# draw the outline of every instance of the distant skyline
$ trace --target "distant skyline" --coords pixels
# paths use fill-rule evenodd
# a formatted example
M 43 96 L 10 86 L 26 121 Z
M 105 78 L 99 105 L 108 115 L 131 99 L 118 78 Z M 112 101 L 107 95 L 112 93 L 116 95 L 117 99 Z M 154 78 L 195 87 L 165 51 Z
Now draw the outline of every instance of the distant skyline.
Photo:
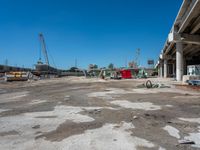
M 44 36 L 49 56 L 50 64 L 59 68 L 64 69 L 70 68 L 76 64 L 81 68 L 87 68 L 89 64 L 96 64 L 100 67 L 107 67 L 111 62 L 117 67 L 125 66 L 125 63 L 135 59 L 136 49 L 140 48 L 140 66 L 147 66 L 147 59 L 154 59 L 156 62 L 165 42 L 183 0 L 169 0 L 165 1 L 153 0 L 150 1 L 146 0 L 85 0 L 59 0 L 55 1 L 51 0 L 0 0 L 0 64 L 5 64 L 7 59 L 8 65 L 30 67 L 32 68 L 37 62 L 40 56 L 39 39 L 38 34 L 42 32 Z M 42 59 L 44 63 L 44 57 Z

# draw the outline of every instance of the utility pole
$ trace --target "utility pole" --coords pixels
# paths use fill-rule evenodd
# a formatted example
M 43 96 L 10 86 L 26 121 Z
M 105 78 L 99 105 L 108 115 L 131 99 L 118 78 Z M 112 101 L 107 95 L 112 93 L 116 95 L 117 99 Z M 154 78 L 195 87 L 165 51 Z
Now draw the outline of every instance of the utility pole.
M 4 71 L 8 71 L 8 59 L 5 59 L 4 70 Z
M 75 59 L 75 66 L 77 69 L 77 59 Z
M 5 66 L 8 66 L 8 59 L 5 59 Z
M 127 68 L 127 56 L 125 59 L 125 68 Z

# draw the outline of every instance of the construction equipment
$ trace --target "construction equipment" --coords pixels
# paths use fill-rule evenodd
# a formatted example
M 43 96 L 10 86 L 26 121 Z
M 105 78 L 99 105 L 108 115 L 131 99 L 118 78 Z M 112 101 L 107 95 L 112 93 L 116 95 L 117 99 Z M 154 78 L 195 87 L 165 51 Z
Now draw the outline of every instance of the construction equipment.
M 40 45 L 41 43 L 41 48 L 45 58 L 45 61 L 46 65 L 49 65 L 49 61 L 47 52 L 46 47 L 45 41 L 42 33 L 40 33 L 39 35 Z M 42 63 L 41 58 L 42 57 L 40 57 L 38 62 L 41 63 Z
M 42 62 L 41 57 L 41 55 L 39 59 L 39 60 L 36 65 L 36 71 L 39 76 L 41 76 L 39 75 L 50 77 L 48 76 L 52 75 L 56 76 L 60 74 L 60 70 L 58 70 L 58 69 L 51 66 L 50 65 L 47 51 L 46 46 L 46 45 L 43 34 L 41 33 L 40 32 L 39 37 L 41 47 L 41 51 L 40 52 L 42 51 L 45 59 L 45 64 Z
M 110 77 L 111 79 L 115 79 L 118 80 L 122 79 L 122 75 L 121 75 L 120 71 L 113 71 L 112 73 L 111 71 Z
M 29 77 L 29 72 L 9 72 L 5 73 L 5 81 L 27 81 Z
M 188 83 L 190 85 L 196 86 L 200 86 L 200 80 L 189 80 Z
M 140 69 L 138 74 L 137 77 L 138 78 L 147 78 L 147 74 L 144 69 Z
M 187 74 L 191 76 L 199 76 L 200 74 L 200 65 L 190 65 L 188 66 L 187 67 Z
M 184 76 L 183 79 L 184 80 L 190 85 L 196 86 L 200 86 L 200 65 L 191 65 L 187 66 L 187 75 Z

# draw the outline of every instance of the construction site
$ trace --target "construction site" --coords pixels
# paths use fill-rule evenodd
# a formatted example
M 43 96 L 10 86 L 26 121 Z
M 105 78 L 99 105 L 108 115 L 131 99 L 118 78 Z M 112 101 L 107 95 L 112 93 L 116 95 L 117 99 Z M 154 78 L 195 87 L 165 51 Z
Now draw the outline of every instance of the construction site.
M 139 48 L 135 50 L 135 59 L 125 66 L 119 67 L 115 67 L 112 63 L 107 67 L 99 67 L 95 64 L 89 64 L 89 67 L 84 69 L 77 67 L 77 59 L 74 66 L 68 69 L 60 69 L 50 63 L 50 58 L 43 33 L 39 33 L 40 55 L 33 68 L 19 67 L 7 64 L 7 63 L 0 65 L 0 150 L 43 150 L 47 149 L 52 150 L 145 150 L 196 150 L 200 149 L 200 0 L 183 0 L 170 31 L 162 50 L 155 64 L 153 59 L 147 59 L 148 66 L 144 67 L 138 65 L 143 57 Z

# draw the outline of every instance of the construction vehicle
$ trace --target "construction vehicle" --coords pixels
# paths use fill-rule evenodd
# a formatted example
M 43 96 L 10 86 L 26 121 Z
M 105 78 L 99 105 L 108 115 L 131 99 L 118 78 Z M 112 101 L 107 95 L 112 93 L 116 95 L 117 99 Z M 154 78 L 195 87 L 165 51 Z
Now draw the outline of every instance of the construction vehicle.
M 45 63 L 42 62 L 41 55 L 36 65 L 36 70 L 37 74 L 42 75 L 49 75 L 49 74 L 53 75 L 57 75 L 59 72 L 59 70 L 51 66 L 50 65 L 47 51 L 46 46 L 46 45 L 43 34 L 41 32 L 39 35 L 39 39 L 41 47 L 41 52 L 42 50 L 45 59 Z
M 5 73 L 5 78 L 4 76 L 5 80 L 6 81 L 27 81 L 29 78 L 29 72 L 22 72 L 18 71 L 20 72 L 9 72 Z
M 43 34 L 41 32 L 39 35 L 40 45 L 41 43 L 41 48 L 45 58 L 45 61 L 46 65 L 49 65 L 49 61 L 47 51 L 46 49 L 46 45 Z M 43 64 L 41 60 L 41 55 L 38 62 L 38 64 Z

